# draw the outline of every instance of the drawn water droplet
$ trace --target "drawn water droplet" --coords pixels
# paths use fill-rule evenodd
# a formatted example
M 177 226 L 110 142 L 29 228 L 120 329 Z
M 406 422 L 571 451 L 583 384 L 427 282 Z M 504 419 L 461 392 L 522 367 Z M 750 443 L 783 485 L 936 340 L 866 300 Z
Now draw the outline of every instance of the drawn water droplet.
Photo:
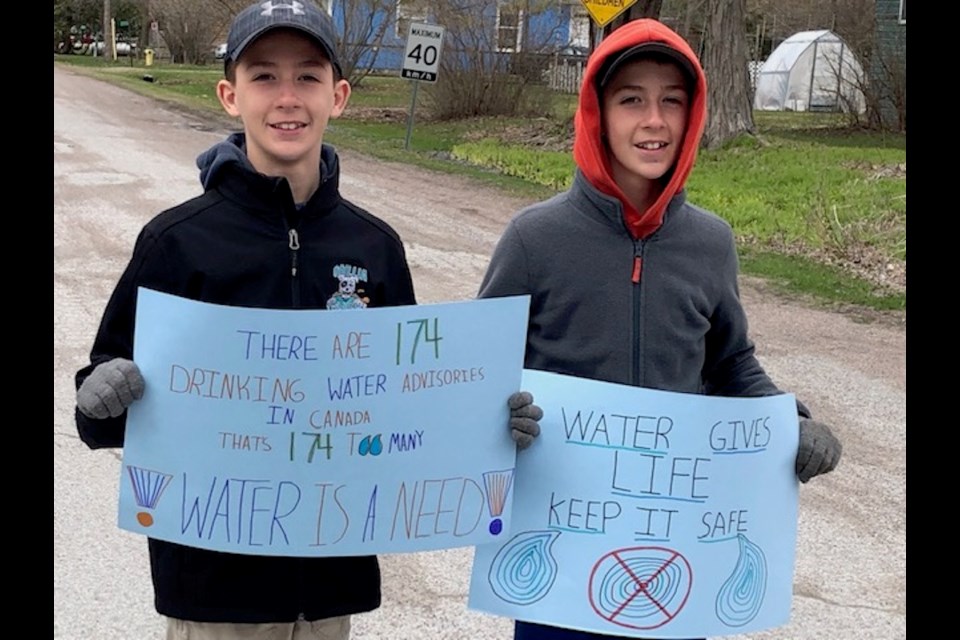
M 764 600 L 767 576 L 767 564 L 762 550 L 740 533 L 738 537 L 740 553 L 736 566 L 718 593 L 715 606 L 717 617 L 728 626 L 734 627 L 743 626 L 752 620 L 759 612 Z
M 551 547 L 560 534 L 554 531 L 531 531 L 517 534 L 498 552 L 491 566 L 488 579 L 494 593 L 505 601 L 521 605 L 531 604 L 543 598 L 552 586 L 556 578 L 558 565 L 552 553 Z

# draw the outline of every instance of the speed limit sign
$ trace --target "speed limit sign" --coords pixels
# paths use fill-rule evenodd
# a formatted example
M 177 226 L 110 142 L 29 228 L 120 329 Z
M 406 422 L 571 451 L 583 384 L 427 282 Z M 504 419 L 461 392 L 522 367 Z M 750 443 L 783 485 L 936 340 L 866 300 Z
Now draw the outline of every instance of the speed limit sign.
M 430 82 L 436 82 L 438 73 L 440 53 L 444 34 L 444 28 L 440 26 L 420 23 L 411 23 L 409 29 L 402 69 L 402 77 Z

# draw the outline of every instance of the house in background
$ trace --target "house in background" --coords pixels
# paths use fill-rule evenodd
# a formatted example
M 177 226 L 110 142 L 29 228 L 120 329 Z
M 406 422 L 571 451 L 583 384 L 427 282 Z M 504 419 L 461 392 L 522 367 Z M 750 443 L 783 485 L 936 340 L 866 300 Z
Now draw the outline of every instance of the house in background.
M 906 131 L 906 0 L 875 0 L 876 21 L 875 44 L 871 66 L 870 79 L 877 101 L 879 119 L 885 128 Z
M 401 72 L 410 22 L 433 24 L 444 27 L 446 33 L 441 58 L 442 68 L 463 70 L 482 65 L 487 69 L 512 70 L 522 57 L 525 65 L 545 71 L 552 56 L 583 57 L 588 50 L 591 19 L 580 0 L 533 0 L 504 2 L 500 0 L 447 0 L 440 3 L 421 0 L 365 0 L 325 0 L 324 4 L 333 17 L 343 39 L 342 48 L 358 47 L 357 66 L 379 72 Z

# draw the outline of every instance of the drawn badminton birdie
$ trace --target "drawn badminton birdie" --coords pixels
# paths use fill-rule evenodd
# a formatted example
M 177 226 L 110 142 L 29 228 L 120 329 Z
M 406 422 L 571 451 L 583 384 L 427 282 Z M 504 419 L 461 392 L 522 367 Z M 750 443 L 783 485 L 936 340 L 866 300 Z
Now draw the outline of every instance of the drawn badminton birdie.
M 164 491 L 172 479 L 172 475 L 152 470 L 126 465 L 127 472 L 132 485 L 136 504 L 141 508 L 154 510 Z M 152 514 L 146 511 L 140 511 L 136 515 L 137 522 L 145 527 L 151 527 L 154 521 Z
M 490 534 L 497 535 L 503 530 L 503 524 L 500 517 L 503 513 L 512 483 L 514 469 L 485 472 L 483 476 L 487 499 L 488 509 L 492 519 L 489 528 Z

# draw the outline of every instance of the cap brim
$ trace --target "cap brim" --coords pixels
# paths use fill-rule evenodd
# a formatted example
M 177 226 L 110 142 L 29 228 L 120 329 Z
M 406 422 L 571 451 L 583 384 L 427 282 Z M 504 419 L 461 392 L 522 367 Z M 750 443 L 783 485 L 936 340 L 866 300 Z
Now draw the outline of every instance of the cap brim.
M 678 64 L 688 77 L 692 86 L 695 86 L 698 75 L 691 61 L 681 52 L 665 43 L 659 42 L 645 42 L 626 49 L 615 55 L 605 64 L 598 75 L 599 80 L 598 87 L 603 88 L 610 82 L 622 65 L 632 59 L 641 55 L 660 54 L 671 58 Z

